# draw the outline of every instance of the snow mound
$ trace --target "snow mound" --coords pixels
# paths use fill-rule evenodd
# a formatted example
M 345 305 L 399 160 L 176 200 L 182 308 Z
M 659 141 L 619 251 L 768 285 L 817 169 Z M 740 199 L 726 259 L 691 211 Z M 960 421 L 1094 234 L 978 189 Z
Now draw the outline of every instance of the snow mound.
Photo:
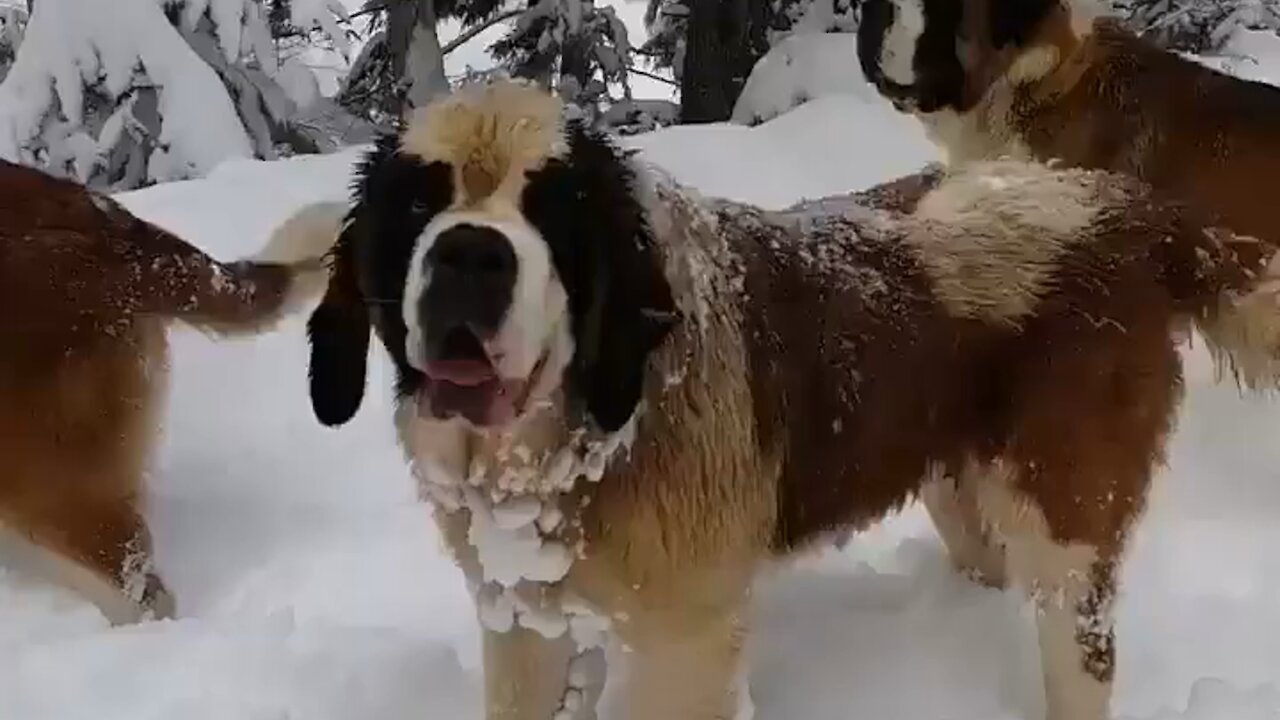
M 1185 711 L 1163 711 L 1152 716 L 1148 720 L 1277 720 L 1280 716 L 1280 689 L 1273 685 L 1264 685 L 1245 691 L 1219 679 L 1201 679 L 1193 685 Z
M 780 209 L 797 201 L 850 192 L 915 171 L 940 157 L 919 123 L 897 113 L 889 104 L 849 95 L 831 95 L 814 100 L 755 128 L 725 123 L 672 127 L 627 139 L 629 145 L 642 150 L 642 158 L 668 170 L 679 180 L 697 188 L 704 194 Z
M 1247 79 L 1275 85 L 1280 84 L 1280 38 L 1272 31 L 1239 28 L 1226 46 L 1223 55 L 1215 57 L 1196 58 L 1205 64 L 1228 73 Z
M 805 33 L 788 36 L 772 47 L 768 53 L 757 62 L 734 108 L 731 120 L 736 123 L 750 125 L 770 120 L 812 99 L 838 94 L 855 96 L 870 104 L 888 104 L 865 80 L 857 56 L 857 36 L 852 33 Z

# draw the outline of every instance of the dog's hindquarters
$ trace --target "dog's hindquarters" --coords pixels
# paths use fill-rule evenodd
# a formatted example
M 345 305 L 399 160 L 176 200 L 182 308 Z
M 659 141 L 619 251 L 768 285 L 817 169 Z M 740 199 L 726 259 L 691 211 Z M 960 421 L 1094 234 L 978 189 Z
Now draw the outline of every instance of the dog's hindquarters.
M 144 517 L 143 478 L 157 430 L 167 372 L 163 322 L 144 318 L 112 335 L 102 335 L 70 344 L 59 357 L 0 357 L 0 449 L 5 465 L 0 484 L 0 564 L 71 590 L 96 605 L 112 624 L 134 622 L 149 614 L 159 617 L 172 616 L 174 602 L 153 568 L 150 533 Z
M 0 557 L 35 575 L 70 588 L 95 603 L 113 624 L 172 614 L 173 600 L 153 570 L 150 540 L 142 506 L 143 477 L 157 433 L 167 374 L 166 326 L 174 319 L 217 334 L 260 332 L 323 287 L 322 257 L 335 239 L 343 207 L 324 204 L 309 207 L 282 226 L 258 260 L 223 264 L 176 236 L 139 219 L 113 201 L 30 169 L 1 165 L 0 182 L 9 202 L 0 202 L 0 308 L 0 430 Z

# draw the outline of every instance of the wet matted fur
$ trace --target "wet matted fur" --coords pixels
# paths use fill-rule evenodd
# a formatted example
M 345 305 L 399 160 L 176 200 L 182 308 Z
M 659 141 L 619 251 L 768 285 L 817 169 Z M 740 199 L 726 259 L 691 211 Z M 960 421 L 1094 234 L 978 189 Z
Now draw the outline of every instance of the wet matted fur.
M 396 366 L 399 437 L 473 592 L 483 625 L 487 718 L 593 718 L 605 679 L 593 632 L 606 626 L 624 647 L 625 674 L 609 697 L 629 720 L 732 718 L 745 690 L 739 684 L 750 583 L 762 566 L 841 531 L 866 527 L 916 497 L 930 478 L 960 478 L 971 495 L 943 534 L 958 561 L 973 555 L 1025 586 L 1036 600 L 1050 719 L 1103 720 L 1116 661 L 1110 612 L 1126 537 L 1140 512 L 1180 398 L 1181 371 L 1172 332 L 1186 325 L 1246 324 L 1259 332 L 1230 335 L 1239 354 L 1274 358 L 1279 337 L 1271 248 L 1251 239 L 1207 230 L 1191 211 L 1152 199 L 1142 185 L 1123 176 L 1012 162 L 984 163 L 908 178 L 849 201 L 810 204 L 779 213 L 704 199 L 628 157 L 601 135 L 563 119 L 559 105 L 533 87 L 501 83 L 471 86 L 429 108 L 368 156 L 356 180 L 353 209 L 334 255 L 329 290 L 311 321 L 313 402 L 321 421 L 340 425 L 355 413 L 364 391 L 367 344 L 375 333 Z
M 74 589 L 96 604 L 113 624 L 173 614 L 173 600 L 152 570 L 149 533 L 142 514 L 143 473 L 157 432 L 167 373 L 166 325 L 175 319 L 216 334 L 251 333 L 269 329 L 281 315 L 324 289 L 324 267 L 320 260 L 336 237 L 332 224 L 346 206 L 314 206 L 283 225 L 256 262 L 219 263 L 176 236 L 136 218 L 111 199 L 33 169 L 0 161 L 0 564 L 17 567 Z
M 865 0 L 858 44 L 863 72 L 896 105 L 917 115 L 953 161 L 1014 156 L 1132 174 L 1166 194 L 1196 205 L 1236 231 L 1280 244 L 1280 218 L 1257 188 L 1271 184 L 1280 164 L 1280 88 L 1231 76 L 1161 48 L 1123 28 L 1117 19 L 1099 15 L 1092 0 Z

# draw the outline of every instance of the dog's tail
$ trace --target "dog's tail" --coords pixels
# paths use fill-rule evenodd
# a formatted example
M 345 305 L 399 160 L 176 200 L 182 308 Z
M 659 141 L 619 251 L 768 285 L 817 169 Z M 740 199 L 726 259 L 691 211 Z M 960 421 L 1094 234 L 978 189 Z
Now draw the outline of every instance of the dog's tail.
M 323 203 L 308 204 L 277 227 L 267 245 L 254 257 L 230 263 L 219 262 L 183 240 L 152 225 L 137 221 L 130 245 L 137 250 L 135 299 L 137 312 L 174 318 L 198 329 L 220 335 L 249 334 L 267 331 L 286 315 L 297 311 L 322 293 L 327 283 L 326 256 L 339 236 L 346 209 L 345 203 Z
M 1205 340 L 1220 378 L 1230 375 L 1240 387 L 1256 391 L 1280 389 L 1280 256 L 1275 245 L 1225 230 L 1200 226 L 1184 231 L 1194 236 L 1190 243 L 1171 239 L 1162 244 L 1165 283 L 1176 299 L 1186 303 L 1188 317 Z

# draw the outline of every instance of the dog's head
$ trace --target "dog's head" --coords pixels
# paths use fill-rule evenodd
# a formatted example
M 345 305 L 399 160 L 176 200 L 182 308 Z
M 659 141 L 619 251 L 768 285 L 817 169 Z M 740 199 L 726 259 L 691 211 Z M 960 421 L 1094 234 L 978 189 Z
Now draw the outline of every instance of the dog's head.
M 1093 12 L 1079 0 L 863 0 L 858 41 L 859 60 L 865 77 L 901 110 L 925 113 L 950 110 L 960 113 L 970 110 L 1031 44 L 1044 34 L 1049 22 L 1063 22 L 1070 28 L 1074 13 L 1082 17 Z
M 420 416 L 440 420 L 458 418 L 480 429 L 507 426 L 537 404 L 558 395 L 606 432 L 618 429 L 630 418 L 640 399 L 648 355 L 663 341 L 675 320 L 674 303 L 637 191 L 636 167 L 604 136 L 565 119 L 560 101 L 533 86 L 506 80 L 470 86 L 419 111 L 399 137 L 387 139 L 369 153 L 358 172 L 353 207 L 335 251 L 327 295 L 310 320 L 312 404 L 324 424 L 342 424 L 356 412 L 362 399 L 370 329 L 375 329 L 396 367 L 398 400 L 415 403 Z

